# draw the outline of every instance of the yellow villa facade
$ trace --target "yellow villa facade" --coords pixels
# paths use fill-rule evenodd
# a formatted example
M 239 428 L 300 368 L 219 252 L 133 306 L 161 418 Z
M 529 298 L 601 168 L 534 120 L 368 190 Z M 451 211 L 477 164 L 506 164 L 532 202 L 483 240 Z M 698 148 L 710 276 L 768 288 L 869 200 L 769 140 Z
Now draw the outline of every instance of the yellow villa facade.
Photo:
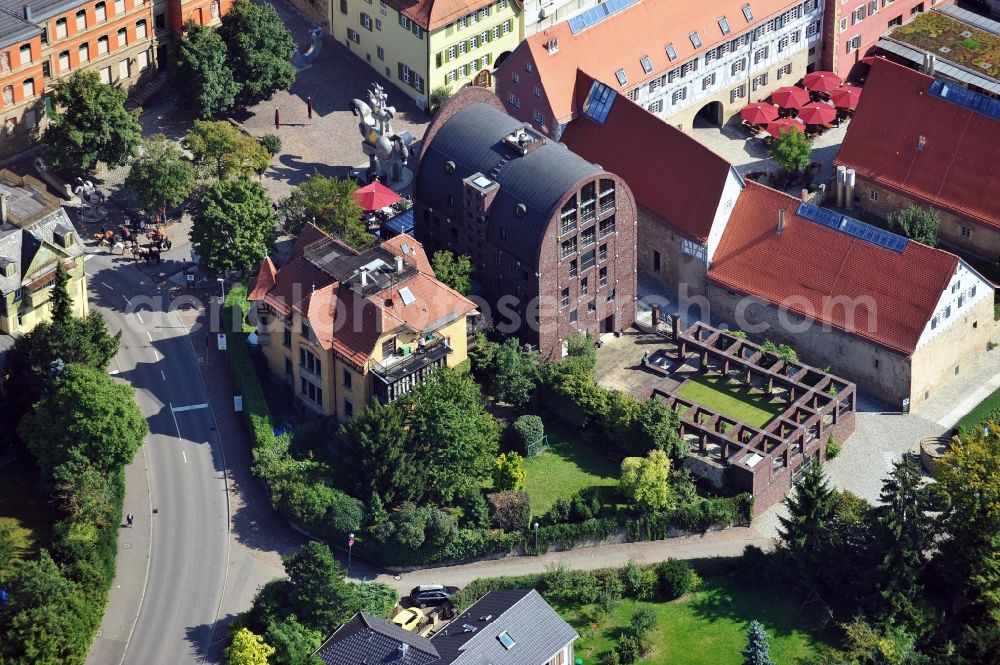
M 453 91 L 474 82 L 489 86 L 491 82 L 491 73 L 498 61 L 513 51 L 523 38 L 524 27 L 519 6 L 512 0 L 492 0 L 473 2 L 457 2 L 453 0 L 423 0 L 410 4 L 396 0 L 331 0 L 329 26 L 334 37 L 414 99 L 420 108 L 427 109 L 430 92 L 443 86 Z
M 466 360 L 469 320 L 477 314 L 475 304 L 436 279 L 421 245 L 407 235 L 397 236 L 360 255 L 315 227 L 308 225 L 297 241 L 287 264 L 279 270 L 266 258 L 248 298 L 258 307 L 258 336 L 272 376 L 286 385 L 305 410 L 343 422 L 360 413 L 373 400 L 391 402 L 406 394 L 439 366 L 453 367 Z
M 3 170 L 0 174 L 0 333 L 11 335 L 26 334 L 40 323 L 51 319 L 51 294 L 58 265 L 62 264 L 69 277 L 67 286 L 75 316 L 82 317 L 89 314 L 86 276 L 84 268 L 85 251 L 67 215 L 56 199 L 48 194 L 43 183 L 29 177 L 22 178 Z

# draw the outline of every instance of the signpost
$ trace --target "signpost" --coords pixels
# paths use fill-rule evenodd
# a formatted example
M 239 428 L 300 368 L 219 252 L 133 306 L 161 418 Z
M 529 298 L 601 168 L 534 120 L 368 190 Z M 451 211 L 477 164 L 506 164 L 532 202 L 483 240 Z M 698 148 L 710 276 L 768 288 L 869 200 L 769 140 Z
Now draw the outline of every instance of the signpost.
M 347 573 L 350 574 L 351 561 L 352 549 L 355 542 L 355 536 L 354 532 L 349 534 L 348 548 L 348 552 Z

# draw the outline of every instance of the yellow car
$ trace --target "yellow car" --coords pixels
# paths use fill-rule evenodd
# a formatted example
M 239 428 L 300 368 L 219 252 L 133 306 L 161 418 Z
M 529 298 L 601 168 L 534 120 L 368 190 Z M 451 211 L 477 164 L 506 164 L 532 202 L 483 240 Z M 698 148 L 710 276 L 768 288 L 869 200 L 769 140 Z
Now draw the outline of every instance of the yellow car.
M 402 609 L 391 621 L 394 624 L 408 631 L 415 632 L 420 624 L 424 622 L 425 616 L 423 612 L 417 608 Z

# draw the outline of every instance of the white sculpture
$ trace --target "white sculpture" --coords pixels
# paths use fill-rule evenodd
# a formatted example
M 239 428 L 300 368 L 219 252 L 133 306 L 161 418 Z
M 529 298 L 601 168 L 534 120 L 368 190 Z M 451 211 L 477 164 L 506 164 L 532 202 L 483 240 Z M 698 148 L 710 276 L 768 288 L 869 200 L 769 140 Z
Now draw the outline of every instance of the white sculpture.
M 387 95 L 382 87 L 377 83 L 368 91 L 369 105 L 357 98 L 350 101 L 350 107 L 354 115 L 361 118 L 358 127 L 362 137 L 362 150 L 369 158 L 369 171 L 384 182 L 398 182 L 402 180 L 403 170 L 407 163 L 413 138 L 409 132 L 396 133 L 392 128 L 391 121 L 397 111 L 387 103 Z

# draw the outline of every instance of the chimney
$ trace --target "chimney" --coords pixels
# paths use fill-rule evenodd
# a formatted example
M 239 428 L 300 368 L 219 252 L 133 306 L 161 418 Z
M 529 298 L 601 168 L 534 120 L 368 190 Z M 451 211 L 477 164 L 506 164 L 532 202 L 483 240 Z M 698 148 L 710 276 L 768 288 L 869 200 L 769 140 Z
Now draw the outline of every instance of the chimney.
M 925 56 L 925 61 L 924 65 L 925 73 L 930 76 L 935 76 L 936 56 L 932 53 L 926 53 Z
M 852 210 L 854 203 L 854 193 L 856 174 L 855 169 L 847 169 L 846 173 L 845 194 L 845 203 L 844 207 L 848 210 Z
M 0 192 L 0 223 L 6 223 L 9 219 L 10 206 L 9 201 L 9 195 L 5 192 Z
M 776 231 L 777 235 L 781 235 L 783 233 L 785 225 L 785 210 L 778 210 L 778 216 L 777 227 Z
M 32 11 L 30 5 L 26 4 L 23 7 L 23 17 L 25 21 L 32 22 Z
M 846 184 L 846 175 L 847 167 L 843 165 L 837 166 L 835 194 L 836 200 L 835 207 L 844 207 L 844 199 Z
M 396 273 L 402 273 L 404 269 L 404 262 L 402 256 L 395 256 Z
M 362 287 L 366 287 L 368 284 L 367 270 L 360 270 L 360 283 Z
M 926 144 L 926 138 L 924 135 L 920 135 L 918 140 L 917 151 L 921 153 L 924 149 Z

